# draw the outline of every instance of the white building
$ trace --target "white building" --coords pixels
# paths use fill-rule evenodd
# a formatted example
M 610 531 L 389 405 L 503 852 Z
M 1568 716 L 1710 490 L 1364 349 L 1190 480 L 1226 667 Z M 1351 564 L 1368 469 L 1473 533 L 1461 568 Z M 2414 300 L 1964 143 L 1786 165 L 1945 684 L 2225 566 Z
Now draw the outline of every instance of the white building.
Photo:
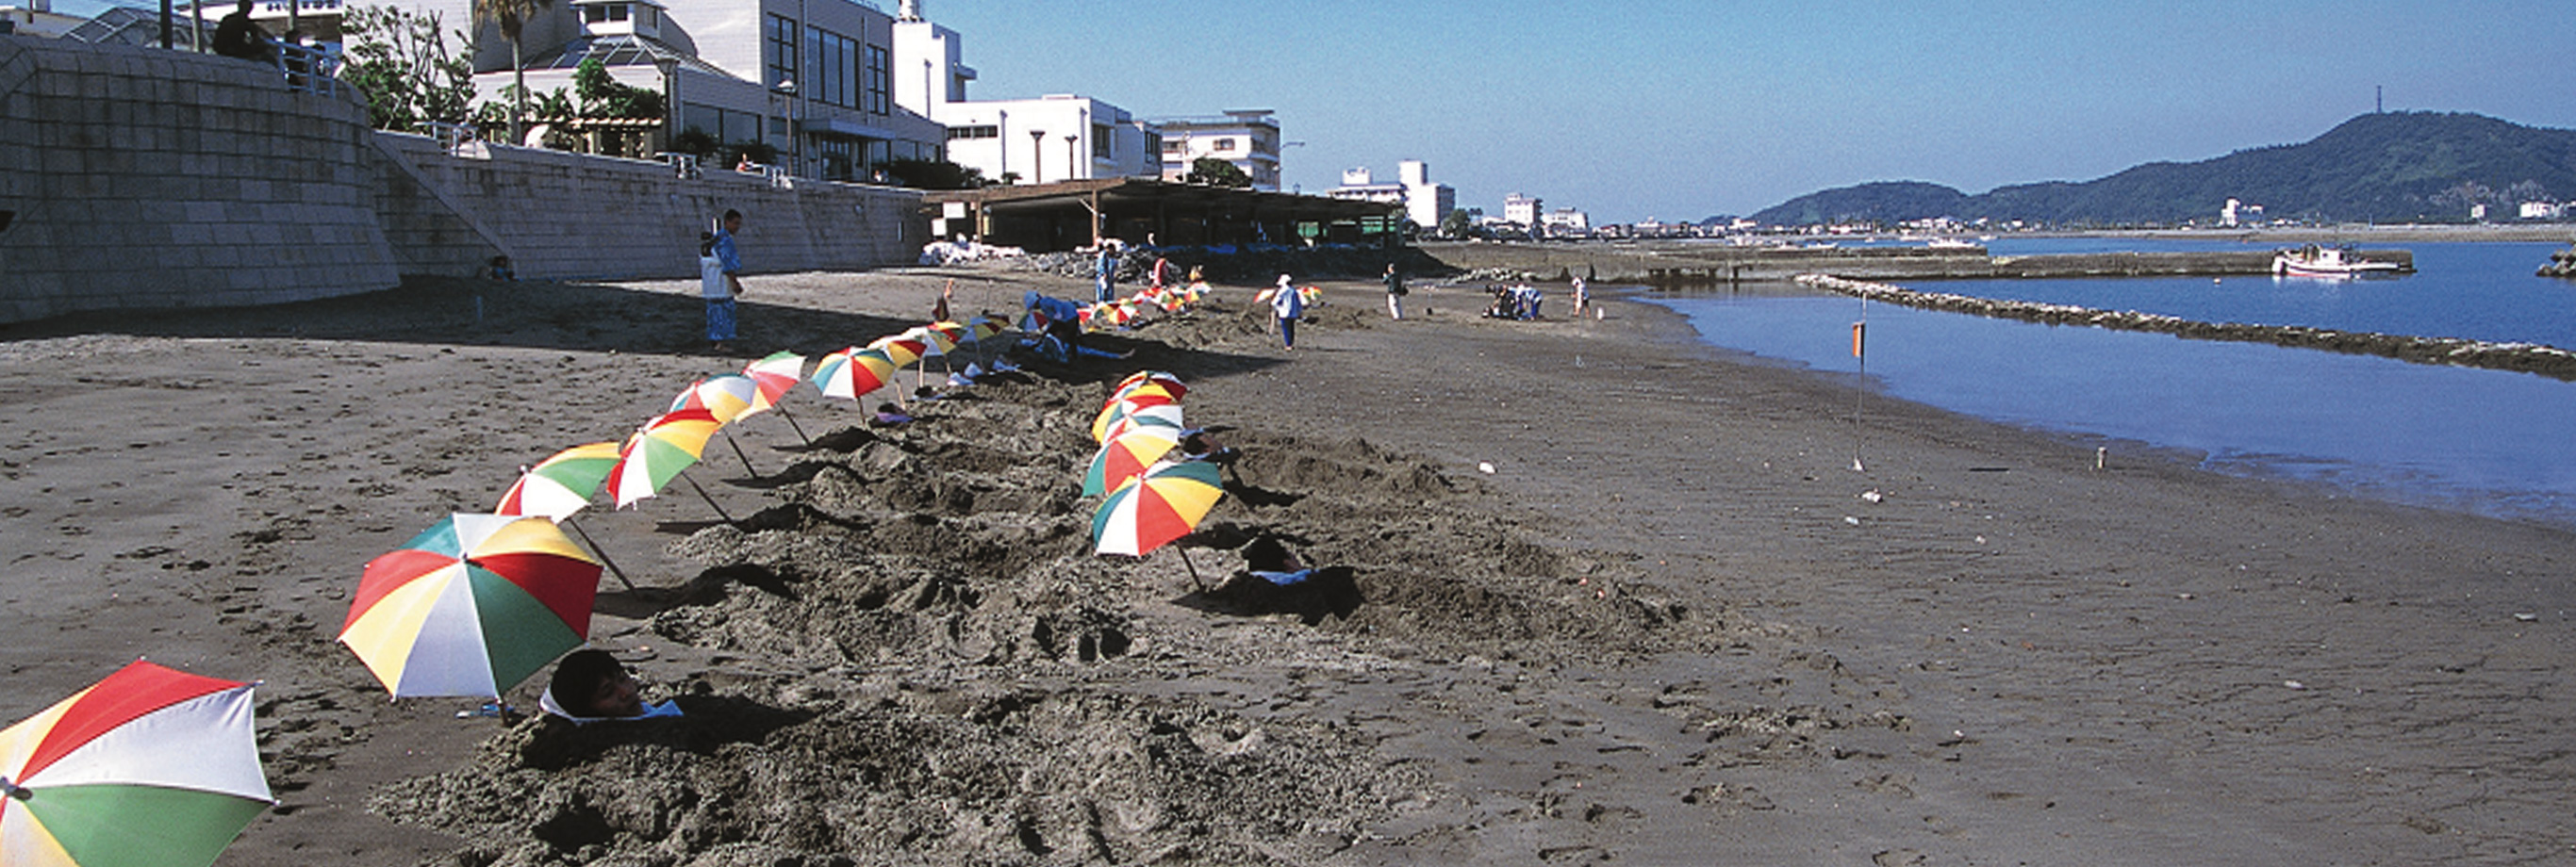
M 2565 216 L 2567 208 L 2566 204 L 2540 201 L 2518 203 L 2518 215 L 2520 219 L 2531 220 L 2557 220 Z
M 1505 200 L 1503 216 L 1504 221 L 1527 229 L 1534 229 L 1540 225 L 1540 214 L 1543 206 L 1541 198 L 1525 196 L 1516 192 L 1508 195 Z
M 1543 213 L 1540 217 L 1540 225 L 1550 236 L 1582 236 L 1590 234 L 1591 228 L 1587 214 L 1579 209 L 1569 208 L 1561 208 Z
M 919 0 L 905 0 L 894 24 L 894 66 L 897 71 L 896 103 L 907 109 L 933 119 L 945 126 L 947 160 L 977 170 L 988 180 L 1039 183 L 1118 177 L 1154 177 L 1160 172 L 1160 137 L 1153 125 L 1140 122 L 1123 109 L 1096 98 L 1060 93 L 1031 99 L 974 101 L 967 98 L 966 85 L 977 77 L 975 71 L 961 62 L 961 40 L 955 32 L 923 19 Z
M 1154 177 L 1160 175 L 1162 140 L 1154 125 L 1139 122 L 1125 110 L 1094 98 L 1064 94 L 1017 100 L 945 102 L 936 108 L 936 116 L 947 126 L 949 160 L 981 171 L 987 179 L 1013 178 L 1026 184 L 1115 177 Z
M 1158 119 L 1153 122 L 1161 129 L 1161 177 L 1177 182 L 1188 174 L 1195 160 L 1211 156 L 1234 164 L 1250 178 L 1252 189 L 1275 192 L 1280 189 L 1280 157 L 1282 146 L 1279 124 L 1269 109 L 1224 110 L 1221 117 L 1191 117 Z
M 1455 208 L 1455 191 L 1448 186 L 1429 183 L 1427 176 L 1427 164 L 1419 160 L 1407 160 L 1399 162 L 1399 181 L 1395 183 L 1373 183 L 1370 171 L 1364 167 L 1344 170 L 1341 185 L 1326 194 L 1334 198 L 1403 204 L 1408 220 L 1423 230 L 1436 229 L 1445 215 Z

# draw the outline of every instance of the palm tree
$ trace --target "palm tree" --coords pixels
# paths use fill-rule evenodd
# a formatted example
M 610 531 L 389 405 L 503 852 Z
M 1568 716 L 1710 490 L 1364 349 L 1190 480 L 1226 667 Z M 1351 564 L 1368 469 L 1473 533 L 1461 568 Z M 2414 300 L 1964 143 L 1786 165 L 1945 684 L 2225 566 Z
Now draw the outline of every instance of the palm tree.
M 478 28 L 487 23 L 498 25 L 503 35 L 511 44 L 514 81 L 510 144 L 521 144 L 523 139 L 522 125 L 525 112 L 524 64 L 521 51 L 521 34 L 525 23 L 551 4 L 553 0 L 473 0 L 474 19 Z

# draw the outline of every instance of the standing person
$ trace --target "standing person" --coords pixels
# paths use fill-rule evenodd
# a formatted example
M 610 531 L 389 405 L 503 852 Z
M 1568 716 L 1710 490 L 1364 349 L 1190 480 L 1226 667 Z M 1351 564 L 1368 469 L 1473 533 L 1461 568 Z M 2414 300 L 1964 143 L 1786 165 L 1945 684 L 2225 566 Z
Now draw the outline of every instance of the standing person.
M 1582 277 L 1578 276 L 1572 279 L 1572 304 L 1574 316 L 1579 319 L 1585 312 L 1588 306 L 1589 298 L 1587 281 Z
M 743 291 L 738 275 L 742 267 L 734 237 L 744 220 L 738 210 L 728 209 L 723 215 L 713 236 L 702 248 L 701 264 L 702 296 L 706 300 L 707 336 L 713 352 L 727 352 L 727 343 L 736 337 L 736 299 Z
M 1103 241 L 1096 264 L 1096 275 L 1095 279 L 1096 301 L 1105 303 L 1115 300 L 1114 287 L 1116 271 L 1119 264 L 1119 259 L 1115 243 L 1110 241 Z
M 1158 292 L 1169 287 L 1172 266 L 1167 257 L 1158 255 L 1151 270 L 1151 287 Z
M 1277 287 L 1270 300 L 1282 339 L 1284 349 L 1293 350 L 1295 323 L 1303 316 L 1305 305 L 1303 297 L 1292 284 L 1289 274 L 1281 274 L 1278 279 Z
M 1387 294 L 1387 305 L 1392 319 L 1399 320 L 1403 319 L 1402 299 L 1407 293 L 1398 264 L 1391 261 L 1387 266 L 1383 276 Z

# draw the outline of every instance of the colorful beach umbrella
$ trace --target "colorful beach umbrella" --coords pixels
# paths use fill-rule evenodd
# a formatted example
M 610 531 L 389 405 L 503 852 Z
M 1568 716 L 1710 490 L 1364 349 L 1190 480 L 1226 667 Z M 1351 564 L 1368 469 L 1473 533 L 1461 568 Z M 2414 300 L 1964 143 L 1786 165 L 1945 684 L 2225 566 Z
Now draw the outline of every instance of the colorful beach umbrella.
M 826 354 L 817 365 L 813 380 L 824 396 L 855 400 L 885 386 L 901 367 L 882 352 L 854 347 Z
M 1092 532 L 1096 553 L 1141 556 L 1192 532 L 1223 494 L 1218 465 L 1197 461 L 1166 462 L 1153 466 L 1107 496 L 1095 513 Z
M 541 516 L 560 522 L 587 507 L 619 460 L 621 451 L 618 443 L 611 441 L 579 445 L 554 454 L 527 470 L 504 494 L 495 510 L 496 514 L 507 516 Z
M 805 357 L 794 352 L 782 351 L 752 362 L 745 367 L 743 374 L 753 380 L 756 386 L 756 397 L 753 408 L 746 415 L 758 413 L 774 406 L 803 379 Z
M 938 327 L 943 324 L 952 325 L 954 323 L 931 323 L 909 329 L 898 335 L 898 339 L 921 345 L 923 355 L 943 355 L 954 349 L 958 342 L 958 332 Z
M 1181 440 L 1181 428 L 1156 425 L 1134 425 L 1123 428 L 1120 435 L 1106 441 L 1096 454 L 1085 473 L 1083 495 L 1097 496 L 1116 489 L 1165 457 Z
M 865 349 L 880 353 L 896 368 L 912 364 L 926 354 L 928 349 L 921 341 L 903 334 L 881 337 L 867 345 Z
M 1150 386 L 1158 388 L 1176 401 L 1184 397 L 1189 389 L 1178 376 L 1162 371 L 1139 371 L 1121 380 L 1112 392 L 1112 400 L 1136 390 Z
M 695 408 L 707 410 L 720 424 L 727 424 L 752 413 L 759 399 L 759 389 L 755 380 L 743 374 L 722 374 L 697 381 L 677 396 L 668 409 L 675 410 Z
M 419 696 L 498 696 L 586 638 L 601 568 L 551 522 L 539 517 L 454 514 L 393 551 L 367 563 L 340 638 L 396 698 Z
M 0 733 L 0 864 L 28 867 L 198 867 L 209 864 L 254 819 L 274 802 L 260 766 L 253 721 L 253 684 L 202 677 L 139 660 Z
M 1184 427 L 1182 406 L 1163 398 L 1139 401 L 1122 401 L 1112 404 L 1096 416 L 1092 431 L 1096 442 L 1104 443 L 1124 429 L 1139 425 L 1163 426 L 1176 429 Z
M 708 440 L 721 426 L 705 409 L 682 409 L 658 416 L 629 438 L 620 451 L 619 460 L 606 479 L 605 485 L 617 507 L 624 507 L 655 495 L 683 470 L 700 459 Z

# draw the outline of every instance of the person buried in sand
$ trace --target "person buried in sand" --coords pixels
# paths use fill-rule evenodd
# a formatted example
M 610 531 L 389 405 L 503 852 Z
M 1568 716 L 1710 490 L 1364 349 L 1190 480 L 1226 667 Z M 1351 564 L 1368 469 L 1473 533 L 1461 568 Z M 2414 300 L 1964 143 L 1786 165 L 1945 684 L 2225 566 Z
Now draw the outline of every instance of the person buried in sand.
M 639 685 L 623 665 L 604 649 L 584 648 L 568 654 L 559 662 L 541 701 L 541 709 L 550 714 L 582 724 L 601 721 L 681 716 L 681 711 L 672 700 L 649 706 L 641 700 Z

